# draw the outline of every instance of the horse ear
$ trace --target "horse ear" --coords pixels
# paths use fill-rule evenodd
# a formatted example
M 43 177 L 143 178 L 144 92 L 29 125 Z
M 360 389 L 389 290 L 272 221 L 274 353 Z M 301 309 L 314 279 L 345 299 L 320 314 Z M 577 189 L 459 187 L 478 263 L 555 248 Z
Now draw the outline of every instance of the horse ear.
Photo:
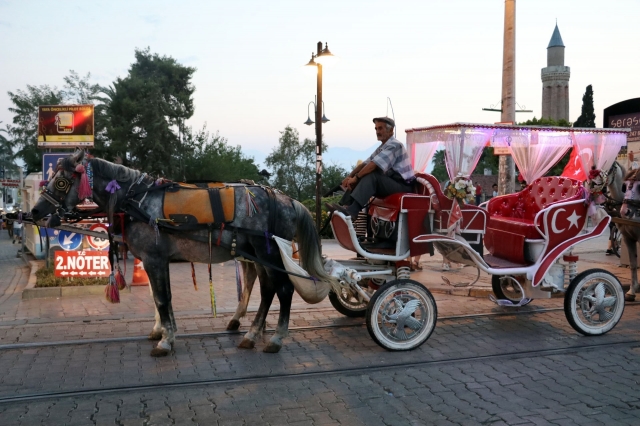
M 85 151 L 81 149 L 78 149 L 72 156 L 72 160 L 74 164 L 79 164 L 83 161 L 85 153 Z

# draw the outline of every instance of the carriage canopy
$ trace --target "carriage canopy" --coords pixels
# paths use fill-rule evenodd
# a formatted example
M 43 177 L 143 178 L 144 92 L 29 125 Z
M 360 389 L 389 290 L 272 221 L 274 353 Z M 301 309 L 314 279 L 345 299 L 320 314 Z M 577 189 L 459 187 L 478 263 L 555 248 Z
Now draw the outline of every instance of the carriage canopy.
M 620 148 L 626 145 L 626 138 L 630 129 L 611 129 L 523 126 L 464 123 L 454 123 L 446 125 L 407 129 L 407 149 L 411 157 L 412 165 L 417 172 L 424 172 L 436 150 L 444 148 L 446 166 L 450 179 L 460 176 L 469 176 L 474 170 L 485 147 L 489 146 L 507 148 L 526 181 L 530 182 L 542 176 L 561 159 L 564 154 L 573 146 L 579 149 L 583 169 L 587 175 L 593 165 L 600 170 L 607 170 L 613 163 Z

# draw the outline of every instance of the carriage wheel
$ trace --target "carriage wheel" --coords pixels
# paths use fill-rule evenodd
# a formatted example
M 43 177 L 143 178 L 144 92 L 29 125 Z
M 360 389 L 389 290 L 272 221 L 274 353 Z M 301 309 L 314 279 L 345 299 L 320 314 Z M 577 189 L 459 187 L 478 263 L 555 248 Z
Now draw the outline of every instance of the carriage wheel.
M 340 288 L 340 295 L 332 291 L 329 294 L 329 299 L 332 305 L 337 311 L 346 316 L 354 318 L 357 317 L 364 317 L 367 310 L 368 302 L 356 292 L 349 288 Z
M 520 288 L 511 281 L 511 279 L 500 279 L 505 276 L 493 275 L 492 278 L 492 289 L 497 299 L 505 299 L 510 301 L 515 304 L 519 303 L 524 296 Z M 525 306 L 533 300 L 532 298 L 529 302 L 521 306 Z
M 581 273 L 571 281 L 564 299 L 564 307 L 566 318 L 575 330 L 585 335 L 599 335 L 604 334 L 613 329 L 620 319 L 624 310 L 624 291 L 617 277 L 604 269 L 591 269 Z
M 386 349 L 397 351 L 411 350 L 419 346 L 429 338 L 435 327 L 437 319 L 437 308 L 433 297 L 427 288 L 415 281 L 407 279 L 389 281 L 375 292 L 368 305 L 366 320 L 368 332 L 375 342 Z

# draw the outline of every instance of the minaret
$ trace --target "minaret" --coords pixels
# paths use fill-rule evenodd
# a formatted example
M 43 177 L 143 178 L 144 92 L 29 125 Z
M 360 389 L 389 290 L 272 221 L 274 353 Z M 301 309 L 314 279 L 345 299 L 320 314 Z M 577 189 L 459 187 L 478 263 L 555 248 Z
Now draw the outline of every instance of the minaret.
M 556 22 L 555 28 L 547 49 L 547 66 L 541 70 L 541 76 L 543 85 L 542 108 L 542 118 L 550 118 L 554 120 L 558 120 L 562 119 L 569 120 L 569 90 L 570 68 L 564 65 L 564 52 L 565 48 Z

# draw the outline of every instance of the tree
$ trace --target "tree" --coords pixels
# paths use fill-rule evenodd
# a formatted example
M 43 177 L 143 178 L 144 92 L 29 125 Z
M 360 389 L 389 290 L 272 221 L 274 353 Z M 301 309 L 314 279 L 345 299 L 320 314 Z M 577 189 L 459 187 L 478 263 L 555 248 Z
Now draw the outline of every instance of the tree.
M 434 165 L 434 167 L 431 173 L 434 176 L 441 182 L 446 182 L 449 178 L 445 162 L 445 150 L 440 150 L 435 152 L 432 160 Z
M 27 174 L 28 173 L 40 171 L 42 162 L 42 150 L 37 149 L 38 115 L 38 105 L 56 105 L 64 103 L 65 96 L 63 91 L 49 85 L 35 86 L 28 85 L 25 91 L 19 90 L 12 92 L 8 92 L 10 100 L 14 105 L 8 109 L 14 114 L 12 122 L 14 124 L 8 126 L 8 132 L 14 145 L 17 149 L 16 156 L 24 161 Z
M 258 181 L 262 178 L 258 173 L 258 169 L 252 158 L 248 158 L 243 155 L 239 146 L 233 147 L 228 145 L 226 139 L 216 134 L 211 136 L 206 127 L 194 134 L 190 128 L 185 129 L 184 136 L 184 159 L 185 179 L 191 181 L 199 180 L 229 182 L 237 181 L 241 179 L 249 179 Z
M 294 128 L 286 126 L 279 139 L 279 144 L 265 160 L 266 166 L 272 168 L 275 176 L 272 180 L 272 185 L 294 198 L 301 201 L 315 196 L 315 149 L 316 145 L 314 140 L 306 139 L 300 144 L 298 131 Z M 323 151 L 327 150 L 327 146 L 323 144 Z
M 14 105 L 8 109 L 14 114 L 12 124 L 6 129 L 17 149 L 16 157 L 22 159 L 25 163 L 27 174 L 41 169 L 43 150 L 37 149 L 38 111 L 38 106 L 43 105 L 74 104 L 84 104 L 91 103 L 93 98 L 99 93 L 99 85 L 89 83 L 91 74 L 81 77 L 74 71 L 70 69 L 70 75 L 64 78 L 65 84 L 63 90 L 48 85 L 34 86 L 28 85 L 26 89 L 8 93 L 10 100 Z
M 596 116 L 594 110 L 592 85 L 588 85 L 582 99 L 582 105 L 581 114 L 578 118 L 574 123 L 574 127 L 596 128 L 595 120 Z
M 131 65 L 128 76 L 123 79 L 119 78 L 109 87 L 101 89 L 103 95 L 99 98 L 103 103 L 99 110 L 101 123 L 104 123 L 109 141 L 108 151 L 113 155 L 122 156 L 124 166 L 140 168 L 152 173 L 172 178 L 180 179 L 185 177 L 185 169 L 182 156 L 183 151 L 181 134 L 185 132 L 184 121 L 192 116 L 194 111 L 193 96 L 195 89 L 191 82 L 195 68 L 182 66 L 173 58 L 150 53 L 149 48 L 135 51 L 136 62 Z

